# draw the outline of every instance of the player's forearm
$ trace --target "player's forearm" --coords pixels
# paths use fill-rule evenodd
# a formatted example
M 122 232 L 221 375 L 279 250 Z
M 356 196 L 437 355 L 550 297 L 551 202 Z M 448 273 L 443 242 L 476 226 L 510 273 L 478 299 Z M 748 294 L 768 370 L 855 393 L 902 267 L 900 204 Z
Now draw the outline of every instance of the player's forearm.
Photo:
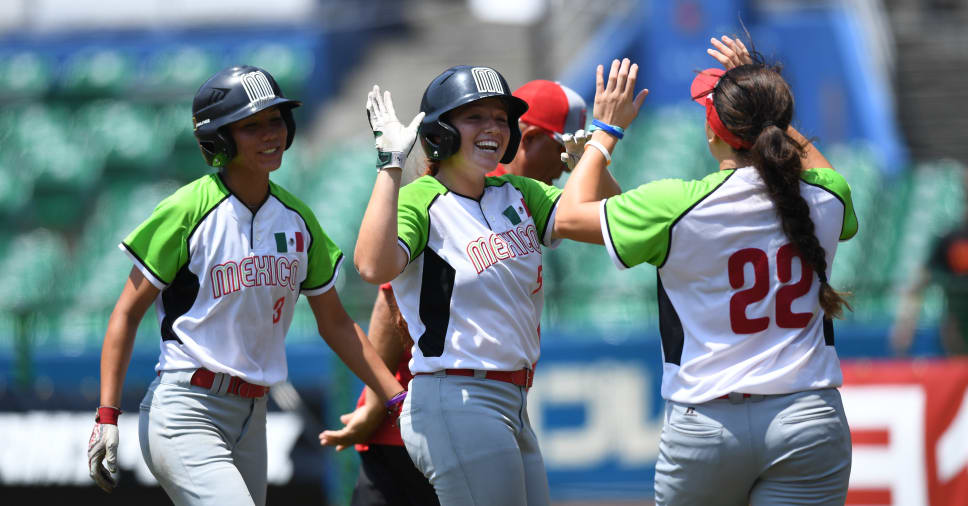
M 401 169 L 387 169 L 379 172 L 362 221 L 354 253 L 354 262 L 357 270 L 363 279 L 371 283 L 381 283 L 389 281 L 403 269 L 398 266 L 399 248 L 396 247 L 397 235 L 397 207 L 401 173 Z
M 787 135 L 800 145 L 804 147 L 804 157 L 801 163 L 804 170 L 815 168 L 833 168 L 832 165 L 816 147 L 816 146 L 801 134 L 791 125 L 787 129 Z
M 135 322 L 129 314 L 120 314 L 116 309 L 110 319 L 102 347 L 100 370 L 101 383 L 100 388 L 100 406 L 107 406 L 120 407 L 122 389 L 126 372 L 130 362 L 137 326 L 141 319 Z
M 571 205 L 588 202 L 598 201 L 608 195 L 600 195 L 606 188 L 619 187 L 607 169 L 607 161 L 604 155 L 596 148 L 586 146 L 586 149 L 567 182 L 562 197 L 563 202 Z M 596 131 L 592 137 L 592 141 L 597 141 L 611 153 L 617 144 L 617 139 L 603 131 Z
M 562 195 L 555 221 L 555 236 L 585 242 L 603 244 L 599 217 L 600 199 L 620 193 L 620 189 L 612 176 L 607 170 L 607 159 L 596 147 L 586 148 L 585 152 L 568 179 Z M 598 131 L 593 134 L 592 140 L 598 142 L 610 152 L 614 149 L 617 140 L 604 132 Z
M 327 332 L 322 334 L 327 343 L 353 373 L 357 376 L 378 395 L 378 400 L 382 403 L 397 393 L 404 389 L 387 367 L 378 353 L 371 346 L 361 328 L 349 319 L 349 323 L 341 322 L 334 333 Z
M 368 340 L 390 370 L 395 370 L 403 350 L 403 345 L 399 330 L 394 319 L 394 310 L 390 304 L 390 298 L 394 297 L 391 293 L 380 289 L 375 300 L 368 329 Z
M 364 404 L 357 409 L 363 409 L 364 426 L 374 429 L 382 422 L 386 415 L 386 409 L 380 401 L 377 393 L 367 385 L 364 390 L 366 390 Z M 369 438 L 370 434 L 364 434 L 365 438 Z

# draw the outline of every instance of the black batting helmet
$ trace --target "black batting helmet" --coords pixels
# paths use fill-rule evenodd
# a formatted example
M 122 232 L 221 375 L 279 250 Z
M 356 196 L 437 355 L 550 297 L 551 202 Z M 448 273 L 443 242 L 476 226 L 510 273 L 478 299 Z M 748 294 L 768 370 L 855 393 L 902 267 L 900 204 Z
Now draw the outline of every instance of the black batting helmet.
M 424 92 L 420 109 L 425 115 L 419 128 L 420 139 L 425 152 L 431 160 L 443 160 L 455 153 L 459 148 L 461 142 L 459 132 L 443 118 L 446 113 L 466 104 L 491 97 L 498 97 L 504 100 L 508 108 L 508 121 L 510 129 L 509 143 L 500 163 L 509 163 L 515 156 L 521 136 L 518 120 L 528 109 L 527 103 L 521 99 L 513 96 L 505 79 L 494 69 L 487 67 L 463 66 L 455 66 L 446 70 L 432 81 Z
M 211 77 L 201 86 L 194 97 L 192 109 L 194 132 L 206 161 L 210 166 L 219 167 L 227 165 L 236 155 L 236 145 L 230 133 L 225 127 L 229 124 L 245 118 L 271 107 L 278 106 L 287 127 L 286 149 L 291 145 L 294 137 L 295 127 L 291 109 L 300 106 L 301 102 L 285 98 L 275 79 L 266 71 L 258 67 L 243 65 L 224 69 Z

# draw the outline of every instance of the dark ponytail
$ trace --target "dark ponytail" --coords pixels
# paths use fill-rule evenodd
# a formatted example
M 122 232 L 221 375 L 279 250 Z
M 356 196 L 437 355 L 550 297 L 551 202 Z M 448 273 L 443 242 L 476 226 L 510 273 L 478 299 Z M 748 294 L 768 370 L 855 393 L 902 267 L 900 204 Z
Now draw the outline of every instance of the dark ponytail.
M 828 318 L 843 318 L 843 308 L 852 309 L 842 294 L 833 289 L 826 278 L 827 267 L 826 252 L 816 236 L 809 206 L 800 193 L 800 177 L 805 146 L 799 144 L 786 133 L 793 115 L 793 97 L 787 84 L 779 74 L 779 69 L 757 63 L 733 68 L 724 75 L 714 91 L 714 101 L 717 112 L 725 126 L 733 133 L 753 145 L 744 154 L 749 158 L 767 187 L 767 192 L 777 211 L 783 231 L 796 248 L 802 258 L 818 275 L 821 285 L 818 302 Z

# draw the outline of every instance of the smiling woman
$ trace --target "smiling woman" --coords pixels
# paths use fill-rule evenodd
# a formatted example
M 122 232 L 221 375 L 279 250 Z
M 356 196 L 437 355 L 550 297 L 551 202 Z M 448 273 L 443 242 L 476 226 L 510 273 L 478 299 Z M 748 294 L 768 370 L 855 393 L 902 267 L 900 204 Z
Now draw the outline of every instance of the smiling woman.
M 225 69 L 211 77 L 197 92 L 193 105 L 194 132 L 206 162 L 220 171 L 198 178 L 162 201 L 148 218 L 119 244 L 135 264 L 110 318 L 102 349 L 100 405 L 88 449 L 90 476 L 106 491 L 114 489 L 121 391 L 138 324 L 153 302 L 160 316 L 160 354 L 156 377 L 140 406 L 139 431 L 142 454 L 149 469 L 175 504 L 264 505 L 267 491 L 266 392 L 287 377 L 284 341 L 299 294 L 306 294 L 324 340 L 384 401 L 403 390 L 343 307 L 333 286 L 344 256 L 327 236 L 307 205 L 268 178 L 280 166 L 284 152 L 292 143 L 296 127 L 290 110 L 301 103 L 285 98 L 272 76 L 261 68 L 244 66 Z
M 376 87 L 368 94 L 367 109 L 380 161 L 373 191 L 360 230 L 353 259 L 363 279 L 373 283 L 392 282 L 392 291 L 413 343 L 409 365 L 413 378 L 398 421 L 406 451 L 392 459 L 401 463 L 400 476 L 410 459 L 429 481 L 441 505 L 495 504 L 514 506 L 550 504 L 549 489 L 541 453 L 527 413 L 527 395 L 540 352 L 540 321 L 543 305 L 542 246 L 554 248 L 563 236 L 554 219 L 560 190 L 533 179 L 511 174 L 492 177 L 486 174 L 514 160 L 523 136 L 519 122 L 529 104 L 510 93 L 506 80 L 495 70 L 487 67 L 459 66 L 447 69 L 428 84 L 417 117 L 406 127 L 397 120 L 390 94 Z M 400 189 L 402 166 L 418 135 L 429 160 L 426 174 Z M 353 505 L 384 504 L 376 500 Z M 433 504 L 426 501 L 413 501 L 409 504 Z M 409 488 L 418 489 L 423 485 L 415 482 Z M 552 160 L 560 172 L 559 158 Z

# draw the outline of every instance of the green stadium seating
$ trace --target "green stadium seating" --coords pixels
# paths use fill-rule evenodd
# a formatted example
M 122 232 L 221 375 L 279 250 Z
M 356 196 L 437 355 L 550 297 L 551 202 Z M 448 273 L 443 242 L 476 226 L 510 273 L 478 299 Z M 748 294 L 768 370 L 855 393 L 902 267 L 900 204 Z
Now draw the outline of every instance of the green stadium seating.
M 137 74 L 136 69 L 136 63 L 134 56 L 121 50 L 105 47 L 81 48 L 70 56 L 64 65 L 63 72 L 60 82 L 60 93 L 67 96 L 80 97 L 114 96 L 121 94 L 132 81 L 130 77 Z
M 293 47 L 284 44 L 268 43 L 261 43 L 243 47 L 239 52 L 238 61 L 266 69 L 277 81 L 286 94 L 291 97 L 297 97 L 302 96 L 302 85 L 314 69 L 314 55 L 309 49 Z
M 96 86 L 75 75 L 81 93 L 68 100 L 11 103 L 0 109 L 0 179 L 0 276 L 9 281 L 0 290 L 0 333 L 14 328 L 24 311 L 37 311 L 32 324 L 38 341 L 69 354 L 99 346 L 109 314 L 132 263 L 115 247 L 122 237 L 148 216 L 157 203 L 181 185 L 214 170 L 205 165 L 191 131 L 189 102 L 156 103 L 126 100 L 118 87 L 103 83 Z M 881 324 L 893 317 L 899 291 L 928 256 L 933 241 L 965 213 L 959 164 L 944 162 L 920 165 L 891 180 L 882 176 L 868 145 L 822 147 L 834 166 L 848 178 L 861 229 L 857 237 L 839 245 L 832 280 L 836 287 L 853 291 L 851 322 Z M 545 250 L 544 285 L 546 300 L 543 328 L 587 330 L 614 340 L 656 330 L 656 268 L 646 265 L 620 272 L 602 247 L 565 241 L 557 250 Z M 372 187 L 373 154 L 370 141 L 362 138 L 319 152 L 305 139 L 292 146 L 272 179 L 304 201 L 347 257 L 337 287 L 348 312 L 359 321 L 367 322 L 376 288 L 360 279 L 351 262 L 359 225 Z M 688 105 L 643 113 L 616 151 L 611 168 L 624 190 L 664 177 L 701 178 L 717 169 L 706 148 L 701 115 Z M 310 71 L 312 62 L 296 52 L 287 55 L 270 46 L 242 48 L 252 54 L 250 61 L 281 75 L 301 76 Z M 147 64 L 153 70 L 184 65 L 202 73 L 213 63 L 187 46 Z M 307 304 L 299 303 L 290 334 L 292 340 L 316 340 L 316 322 Z M 157 327 L 152 314 L 139 331 L 138 346 L 157 347 Z M 923 321 L 937 321 L 943 299 L 939 292 L 926 293 Z M 0 340 L 0 353 L 9 348 L 9 331 Z M 173 76 L 154 78 L 175 85 Z M 291 70 L 274 69 L 271 64 L 291 66 Z
M 38 97 L 44 95 L 52 85 L 54 68 L 48 56 L 40 52 L 29 50 L 18 50 L 0 55 L 0 99 L 6 100 L 21 99 L 31 97 Z
M 11 240 L 0 263 L 0 279 L 5 280 L 0 285 L 0 311 L 17 314 L 42 310 L 51 304 L 61 305 L 73 297 L 73 289 L 67 275 L 71 264 L 66 240 L 58 234 L 50 230 L 39 228 L 18 235 Z
M 170 97 L 177 100 L 193 96 L 200 84 L 219 69 L 219 65 L 211 53 L 198 46 L 184 44 L 168 47 L 161 50 L 150 58 L 142 84 L 147 92 L 163 97 Z

